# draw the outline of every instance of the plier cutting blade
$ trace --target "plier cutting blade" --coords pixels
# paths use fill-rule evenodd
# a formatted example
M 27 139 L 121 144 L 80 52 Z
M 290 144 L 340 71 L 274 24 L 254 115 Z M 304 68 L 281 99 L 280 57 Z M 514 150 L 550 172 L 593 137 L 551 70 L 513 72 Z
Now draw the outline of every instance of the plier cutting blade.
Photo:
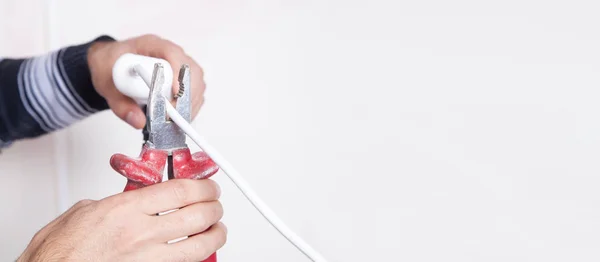
M 113 155 L 110 160 L 110 164 L 113 169 L 128 179 L 124 191 L 132 190 L 162 182 L 165 165 L 167 166 L 168 179 L 206 179 L 215 174 L 219 169 L 206 153 L 200 152 L 192 154 L 186 143 L 186 134 L 172 121 L 168 117 L 165 103 L 169 102 L 163 96 L 161 91 L 164 86 L 164 67 L 158 62 L 154 67 L 146 112 L 147 121 L 145 129 L 147 140 L 143 143 L 141 152 L 138 158 L 133 158 L 120 154 Z M 176 111 L 189 123 L 191 119 L 191 102 L 190 69 L 188 65 L 183 65 L 180 70 L 178 78 L 179 84 L 179 91 L 176 96 Z M 216 255 L 214 254 L 203 262 L 216 262 Z

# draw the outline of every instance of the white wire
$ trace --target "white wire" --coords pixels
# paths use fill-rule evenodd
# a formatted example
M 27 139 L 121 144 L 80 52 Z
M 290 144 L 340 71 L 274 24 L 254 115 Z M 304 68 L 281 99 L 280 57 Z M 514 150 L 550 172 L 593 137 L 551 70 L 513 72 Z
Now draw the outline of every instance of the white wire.
M 163 96 L 165 100 L 166 110 L 170 118 L 218 165 L 249 201 L 270 224 L 283 236 L 300 251 L 310 259 L 315 262 L 328 262 L 325 258 L 305 242 L 289 228 L 285 224 L 257 195 L 243 178 L 224 157 L 205 140 L 177 111 L 171 104 L 167 98 Z M 143 80 L 149 89 L 151 85 L 151 77 L 140 64 L 134 66 L 136 72 Z M 120 88 L 132 88 L 127 85 Z
M 311 260 L 315 262 L 328 262 L 325 258 L 305 242 L 289 228 L 285 224 L 256 194 L 249 185 L 227 160 L 222 156 L 187 122 L 167 100 L 165 102 L 167 113 L 174 122 L 220 167 L 250 202 L 269 223 L 283 235 L 286 239 Z

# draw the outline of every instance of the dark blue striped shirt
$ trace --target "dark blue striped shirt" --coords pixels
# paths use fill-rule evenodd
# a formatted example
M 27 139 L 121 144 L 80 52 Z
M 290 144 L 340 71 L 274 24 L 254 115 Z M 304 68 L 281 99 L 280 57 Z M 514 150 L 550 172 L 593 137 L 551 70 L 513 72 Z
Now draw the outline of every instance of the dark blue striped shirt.
M 34 138 L 68 126 L 94 113 L 108 108 L 105 99 L 98 94 L 92 84 L 87 58 L 87 52 L 91 44 L 97 41 L 114 41 L 111 37 L 103 36 L 87 43 L 71 46 L 42 55 L 28 58 L 0 58 L 0 149 L 9 145 L 13 142 L 21 139 Z

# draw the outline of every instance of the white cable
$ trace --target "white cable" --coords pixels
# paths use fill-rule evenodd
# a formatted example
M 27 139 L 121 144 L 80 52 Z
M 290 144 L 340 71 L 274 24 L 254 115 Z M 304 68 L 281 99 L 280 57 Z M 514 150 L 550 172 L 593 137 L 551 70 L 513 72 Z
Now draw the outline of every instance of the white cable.
M 276 229 L 293 245 L 310 259 L 315 262 L 328 262 L 325 258 L 305 242 L 289 228 L 285 224 L 256 194 L 249 185 L 227 160 L 222 156 L 187 122 L 167 100 L 165 104 L 166 105 L 167 113 L 176 124 L 217 164 L 238 188 L 250 202 L 275 229 Z
M 113 67 L 113 80 L 118 90 L 122 93 L 132 98 L 139 103 L 147 103 L 151 84 L 151 75 L 152 69 L 155 63 L 159 63 L 169 67 L 164 69 L 165 77 L 165 81 L 163 91 L 167 113 L 174 122 L 211 158 L 230 179 L 249 201 L 270 224 L 283 236 L 300 251 L 310 259 L 315 262 L 327 262 L 327 260 L 305 242 L 289 228 L 284 223 L 257 195 L 243 178 L 224 157 L 220 154 L 199 134 L 195 130 L 177 111 L 171 104 L 165 94 L 172 95 L 171 89 L 172 71 L 168 62 L 154 58 L 132 54 L 124 54 L 117 61 Z

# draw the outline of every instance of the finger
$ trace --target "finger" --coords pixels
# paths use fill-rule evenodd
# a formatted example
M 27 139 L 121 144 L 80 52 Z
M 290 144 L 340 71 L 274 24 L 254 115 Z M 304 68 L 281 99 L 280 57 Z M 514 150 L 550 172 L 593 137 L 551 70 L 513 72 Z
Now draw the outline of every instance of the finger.
M 144 127 L 146 122 L 146 116 L 136 102 L 130 98 L 120 94 L 112 97 L 107 98 L 107 102 L 112 111 L 121 119 L 136 129 L 140 129 Z
M 135 48 L 138 53 L 149 56 L 162 58 L 167 59 L 173 59 L 179 57 L 181 60 L 185 55 L 183 48 L 176 44 L 170 41 L 155 35 L 145 35 L 137 38 L 132 39 Z
M 165 182 L 139 189 L 131 192 L 136 192 L 138 201 L 137 205 L 141 211 L 149 215 L 152 215 L 190 205 L 194 203 L 216 201 L 220 196 L 220 189 L 216 182 L 209 179 L 198 180 L 186 179 L 173 179 Z
M 48 227 L 52 227 L 59 223 L 60 223 L 66 218 L 70 216 L 75 212 L 81 209 L 90 205 L 94 204 L 96 201 L 88 199 L 82 199 L 84 200 L 80 200 L 54 220 L 47 225 Z
M 90 69 L 93 81 L 99 94 L 106 99 L 109 106 L 117 116 L 135 128 L 140 129 L 145 125 L 145 116 L 137 104 L 130 98 L 122 94 L 116 87 L 112 77 L 112 68 L 119 57 L 125 53 L 133 52 L 134 48 L 130 44 L 114 43 L 96 43 L 90 49 L 88 61 L 95 61 L 96 66 L 90 66 Z M 99 51 L 92 52 L 93 47 L 96 50 L 105 50 L 101 52 Z M 98 61 L 103 61 L 98 65 Z
M 154 238 L 162 242 L 165 242 L 179 238 L 197 234 L 205 231 L 212 225 L 218 222 L 223 216 L 223 209 L 221 203 L 218 201 L 213 201 L 209 202 L 197 203 L 185 207 L 179 210 L 154 218 L 156 222 L 160 227 L 155 230 Z
M 164 255 L 166 259 L 174 261 L 203 261 L 222 247 L 223 247 L 227 239 L 227 228 L 221 223 L 217 223 L 205 232 L 188 238 L 184 240 L 171 244 L 166 244 L 165 252 L 160 252 Z
M 202 69 L 192 58 L 185 54 L 184 49 L 180 46 L 170 41 L 154 35 L 146 35 L 133 39 L 133 45 L 137 53 L 144 55 L 161 58 L 167 60 L 171 65 L 173 72 L 173 80 L 172 91 L 175 96 L 179 90 L 178 78 L 180 67 L 184 64 L 190 65 L 191 70 L 191 80 L 192 86 L 191 90 L 192 100 L 192 119 L 194 119 L 204 102 L 204 94 L 205 88 L 204 77 L 204 73 Z
M 182 47 L 170 41 L 155 35 L 145 35 L 138 38 L 134 39 L 134 45 L 138 54 L 154 57 L 165 59 L 171 65 L 173 72 L 173 83 L 172 87 L 173 95 L 177 93 L 179 88 L 178 81 L 178 75 L 181 66 L 187 62 L 187 56 Z

